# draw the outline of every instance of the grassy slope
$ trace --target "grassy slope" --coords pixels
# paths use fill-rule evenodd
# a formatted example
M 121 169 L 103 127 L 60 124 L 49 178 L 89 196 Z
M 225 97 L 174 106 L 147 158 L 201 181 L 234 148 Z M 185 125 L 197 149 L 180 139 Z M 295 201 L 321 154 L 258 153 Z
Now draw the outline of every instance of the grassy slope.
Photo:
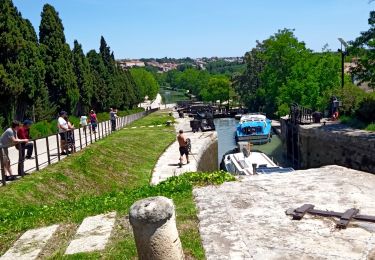
M 111 136 L 96 143 L 58 164 L 53 165 L 39 172 L 35 173 L 9 185 L 1 188 L 0 207 L 0 251 L 4 252 L 10 245 L 23 231 L 32 228 L 60 222 L 68 222 L 79 223 L 85 216 L 101 213 L 113 209 L 118 210 L 122 206 L 128 206 L 128 203 L 117 203 L 111 204 L 107 203 L 112 194 L 121 193 L 126 200 L 125 192 L 121 192 L 139 187 L 148 184 L 153 167 L 160 155 L 169 144 L 175 140 L 175 134 L 173 128 L 162 127 L 158 128 L 143 128 L 124 130 L 115 133 Z M 153 114 L 135 123 L 142 125 L 142 121 L 149 122 L 154 116 L 165 121 L 171 119 L 167 115 Z M 122 208 L 122 212 L 127 212 L 128 208 Z

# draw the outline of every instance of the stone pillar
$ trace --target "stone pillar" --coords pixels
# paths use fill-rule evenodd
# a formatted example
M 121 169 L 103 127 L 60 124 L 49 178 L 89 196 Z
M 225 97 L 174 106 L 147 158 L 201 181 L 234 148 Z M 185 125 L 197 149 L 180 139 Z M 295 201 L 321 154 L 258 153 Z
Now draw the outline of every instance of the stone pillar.
M 175 208 L 172 200 L 161 196 L 144 199 L 136 202 L 130 207 L 129 219 L 132 226 L 136 244 L 139 259 L 142 260 L 184 260 L 184 255 L 176 226 L 175 217 Z

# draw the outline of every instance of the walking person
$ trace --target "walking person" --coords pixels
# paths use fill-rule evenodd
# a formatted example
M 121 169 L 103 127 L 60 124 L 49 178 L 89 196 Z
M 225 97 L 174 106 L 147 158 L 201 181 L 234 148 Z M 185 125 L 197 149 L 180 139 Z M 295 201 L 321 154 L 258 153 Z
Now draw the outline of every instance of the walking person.
M 94 134 L 95 133 L 96 133 L 97 122 L 97 118 L 96 114 L 94 110 L 91 110 L 90 113 L 89 117 L 90 119 L 91 128 Z
M 34 159 L 34 157 L 32 157 L 33 149 L 33 144 L 32 142 L 29 142 L 25 143 L 20 143 L 16 145 L 16 147 L 19 151 L 18 173 L 19 177 L 25 175 L 24 168 L 24 163 L 25 159 Z M 30 134 L 30 128 L 32 124 L 32 120 L 25 120 L 22 126 L 18 129 L 17 133 L 17 137 L 20 139 L 26 139 L 30 140 L 31 139 Z M 25 153 L 26 151 L 26 155 L 25 157 Z
M 179 130 L 179 135 L 178 133 L 177 138 L 179 145 L 179 151 L 180 153 L 179 166 L 182 167 L 183 161 L 183 157 L 185 154 L 186 158 L 187 164 L 189 163 L 189 159 L 188 154 L 189 156 L 189 151 L 187 145 L 187 139 L 184 134 L 183 130 Z
M 17 179 L 16 178 L 12 173 L 12 171 L 9 157 L 9 153 L 8 148 L 12 146 L 16 145 L 20 143 L 26 143 L 30 141 L 27 139 L 19 139 L 17 136 L 17 132 L 21 124 L 17 121 L 13 121 L 11 127 L 6 130 L 1 136 L 0 139 L 0 147 L 2 150 L 3 156 L 4 157 L 0 159 L 4 162 L 3 163 L 6 177 L 5 175 L 6 181 L 9 181 Z
M 116 120 L 118 116 L 117 115 L 117 110 L 115 110 L 112 108 L 110 108 L 110 118 L 112 131 L 116 131 Z

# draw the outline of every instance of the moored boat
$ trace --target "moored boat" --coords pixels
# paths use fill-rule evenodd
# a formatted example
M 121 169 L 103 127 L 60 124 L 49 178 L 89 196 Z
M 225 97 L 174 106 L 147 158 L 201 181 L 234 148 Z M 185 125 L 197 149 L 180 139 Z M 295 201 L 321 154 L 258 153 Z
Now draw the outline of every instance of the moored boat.
M 285 168 L 281 167 L 276 164 L 265 154 L 261 152 L 257 151 L 253 151 L 249 152 L 244 148 L 242 152 L 238 152 L 238 149 L 234 149 L 223 156 L 220 168 L 234 175 L 246 175 L 265 174 L 276 173 L 291 172 L 295 170 L 292 168 Z
M 246 114 L 242 116 L 236 128 L 236 141 L 248 141 L 254 144 L 264 144 L 271 141 L 271 120 L 267 118 L 264 114 L 258 113 L 254 113 L 252 114 Z

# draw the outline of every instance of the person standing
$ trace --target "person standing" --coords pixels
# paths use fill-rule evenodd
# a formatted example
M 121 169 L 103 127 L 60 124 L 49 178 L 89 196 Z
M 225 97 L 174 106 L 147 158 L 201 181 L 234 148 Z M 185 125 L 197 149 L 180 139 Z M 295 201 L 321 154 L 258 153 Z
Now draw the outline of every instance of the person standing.
M 115 110 L 112 108 L 110 108 L 110 118 L 112 131 L 116 131 L 116 128 L 117 110 Z
M 186 158 L 187 164 L 189 163 L 189 159 L 188 154 L 189 156 L 189 151 L 187 145 L 187 140 L 183 132 L 183 130 L 179 130 L 179 135 L 178 133 L 177 138 L 179 145 L 180 159 L 179 166 L 182 167 L 183 157 L 185 154 Z
M 9 128 L 1 135 L 0 140 L 0 147 L 2 150 L 3 156 L 2 160 L 3 160 L 6 181 L 16 180 L 14 179 L 16 178 L 12 173 L 12 171 L 9 157 L 9 153 L 8 148 L 17 144 L 22 143 L 26 143 L 30 141 L 27 139 L 19 139 L 17 136 L 17 132 L 21 124 L 17 121 L 13 121 L 11 127 Z
M 61 155 L 67 155 L 68 151 L 67 146 L 67 131 L 69 130 L 68 123 L 65 119 L 67 116 L 67 112 L 63 111 L 61 111 L 59 115 L 60 115 L 58 119 L 58 130 L 60 137 L 60 141 Z
M 23 176 L 25 174 L 24 169 L 24 163 L 25 159 L 33 159 L 32 155 L 33 151 L 33 143 L 29 142 L 25 143 L 20 143 L 16 145 L 16 147 L 19 151 L 18 173 L 19 176 Z M 30 140 L 30 127 L 33 121 L 29 120 L 25 120 L 22 126 L 18 129 L 17 133 L 17 137 L 20 139 L 26 139 Z M 25 152 L 27 149 L 26 158 L 25 156 Z
M 96 133 L 97 122 L 97 118 L 96 114 L 94 110 L 91 110 L 90 113 L 90 117 L 89 115 L 90 120 L 91 128 L 94 133 Z
M 25 120 L 22 126 L 20 126 L 17 132 L 17 137 L 20 139 L 31 139 L 30 134 L 30 128 L 33 122 L 30 120 Z M 20 143 L 20 147 L 22 148 L 22 154 L 25 159 L 35 159 L 32 157 L 33 149 L 33 143 L 29 142 L 27 143 Z M 27 151 L 26 156 L 25 155 L 25 151 Z
M 86 128 L 88 123 L 87 121 L 87 117 L 86 115 L 82 115 L 80 118 L 80 126 L 83 127 L 83 130 L 86 136 Z

